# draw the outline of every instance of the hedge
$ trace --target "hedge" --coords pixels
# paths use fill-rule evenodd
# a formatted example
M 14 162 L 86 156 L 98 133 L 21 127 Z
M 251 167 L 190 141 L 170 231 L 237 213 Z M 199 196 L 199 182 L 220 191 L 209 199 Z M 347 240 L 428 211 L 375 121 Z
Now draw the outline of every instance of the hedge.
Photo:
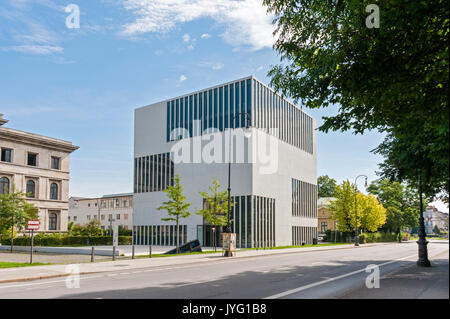
M 112 236 L 98 236 L 94 237 L 84 236 L 70 236 L 63 234 L 39 234 L 34 237 L 34 246 L 67 246 L 78 245 L 83 246 L 112 245 Z M 25 237 L 18 237 L 14 239 L 14 246 L 29 246 L 31 243 L 31 238 L 27 236 Z M 132 240 L 132 236 L 119 236 L 119 245 L 131 245 Z M 2 245 L 6 245 L 6 246 L 11 244 L 11 238 L 2 238 Z
M 362 245 L 364 243 L 387 242 L 393 242 L 398 240 L 398 236 L 394 233 L 384 232 L 377 232 L 373 233 L 364 233 L 359 235 L 359 241 Z M 335 235 L 335 231 L 327 230 L 326 235 L 327 236 L 326 241 L 329 242 L 334 242 L 336 234 L 336 242 L 345 242 L 349 243 L 353 241 L 352 233 L 346 232 L 337 232 Z

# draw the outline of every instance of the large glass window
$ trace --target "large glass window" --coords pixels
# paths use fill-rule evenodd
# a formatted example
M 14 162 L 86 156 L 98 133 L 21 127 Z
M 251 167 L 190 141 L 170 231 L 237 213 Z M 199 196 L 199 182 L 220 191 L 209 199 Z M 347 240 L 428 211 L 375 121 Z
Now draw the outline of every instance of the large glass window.
M 51 168 L 56 170 L 60 170 L 61 169 L 60 165 L 60 161 L 61 161 L 60 157 L 56 157 L 52 156 L 51 159 Z
M 49 216 L 49 230 L 57 230 L 57 214 L 55 213 L 50 213 Z
M 222 131 L 223 131 L 224 113 L 223 96 L 223 87 L 220 87 L 219 90 L 219 130 Z
M 10 182 L 8 178 L 7 177 L 3 177 L 1 178 L 0 179 L 0 194 L 8 194 L 9 192 L 10 186 Z
M 12 160 L 12 151 L 11 149 L 3 148 L 1 150 L 1 161 L 4 162 L 11 162 Z
M 213 126 L 213 91 L 211 90 L 209 90 L 209 106 L 208 125 L 208 129 L 211 129 Z
M 189 137 L 192 137 L 193 135 L 193 106 L 194 108 L 193 101 L 193 95 L 189 96 L 189 126 L 188 124 L 189 132 Z
M 230 88 L 230 128 L 234 128 L 235 126 L 233 125 L 235 125 L 233 121 L 234 115 L 235 114 L 234 109 L 234 86 L 232 83 L 229 88 Z
M 229 115 L 229 102 L 228 89 L 228 85 L 226 85 L 224 91 L 225 96 L 224 97 L 225 115 L 225 117 L 224 122 L 225 120 L 224 127 L 225 129 L 229 128 L 229 120 L 230 122 Z
M 27 165 L 32 166 L 37 166 L 37 154 L 32 153 L 28 153 L 27 160 Z
M 27 197 L 31 198 L 35 198 L 35 182 L 32 180 L 28 180 L 26 184 L 26 191 Z
M 240 111 L 240 102 L 239 98 L 240 94 L 239 86 L 239 82 L 235 83 L 235 115 L 239 113 Z M 240 127 L 240 123 L 239 118 L 235 118 L 237 119 L 233 122 L 235 128 Z
M 58 184 L 54 183 L 51 183 L 50 188 L 50 199 L 53 200 L 58 200 Z

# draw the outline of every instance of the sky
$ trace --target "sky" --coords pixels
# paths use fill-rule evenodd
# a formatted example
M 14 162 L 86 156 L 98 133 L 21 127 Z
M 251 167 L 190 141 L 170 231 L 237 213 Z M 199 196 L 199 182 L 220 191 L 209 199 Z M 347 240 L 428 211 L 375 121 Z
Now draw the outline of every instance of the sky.
M 107 194 L 132 192 L 132 172 L 134 109 L 163 100 L 251 75 L 269 84 L 267 73 L 270 67 L 279 63 L 279 55 L 271 48 L 274 42 L 272 16 L 268 15 L 260 0 L 72 0 L 68 1 L 48 0 L 1 0 L 0 5 L 0 111 L 9 122 L 7 127 L 67 140 L 81 147 L 71 155 L 70 195 L 90 197 Z M 359 136 L 348 132 L 317 133 L 318 175 L 327 175 L 340 182 L 347 179 L 353 180 L 357 175 L 366 174 L 370 181 L 377 179 L 376 171 L 383 158 L 370 152 L 383 140 L 383 133 L 372 131 Z M 319 126 L 322 122 L 321 117 L 336 114 L 338 106 L 324 109 L 304 110 L 316 119 Z M 79 29 L 74 13 L 79 9 Z M 448 211 L 447 207 L 438 203 L 440 210 Z

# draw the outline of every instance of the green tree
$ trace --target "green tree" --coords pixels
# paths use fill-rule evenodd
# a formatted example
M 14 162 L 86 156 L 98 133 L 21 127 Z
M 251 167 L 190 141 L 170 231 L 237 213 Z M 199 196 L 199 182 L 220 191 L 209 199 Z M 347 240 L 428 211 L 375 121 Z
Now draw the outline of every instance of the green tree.
M 25 194 L 21 192 L 13 190 L 11 193 L 0 194 L 0 236 L 10 231 L 11 241 L 11 252 L 13 249 L 13 244 L 15 233 L 18 232 L 23 231 L 26 225 L 28 220 L 33 220 L 38 219 L 38 208 L 27 202 Z
M 388 136 L 382 149 L 389 160 L 385 167 L 404 180 L 417 182 L 419 172 L 423 173 L 424 189 L 428 194 L 444 192 L 444 197 L 448 202 L 449 150 L 449 55 L 448 50 L 449 12 L 448 1 L 440 0 L 419 1 L 413 0 L 380 0 L 375 3 L 380 8 L 380 28 L 368 28 L 366 22 L 369 15 L 365 8 L 374 2 L 370 0 L 316 0 L 263 0 L 269 11 L 274 14 L 278 39 L 274 47 L 280 53 L 282 64 L 273 67 L 269 73 L 273 87 L 309 108 L 319 108 L 337 105 L 340 111 L 334 116 L 324 117 L 323 125 L 319 129 L 325 132 L 332 130 L 353 130 L 357 134 L 372 129 L 387 132 Z M 411 154 L 413 163 L 407 164 Z
M 228 194 L 227 190 L 220 191 L 220 185 L 215 177 L 212 184 L 209 188 L 210 193 L 206 192 L 198 192 L 202 197 L 204 201 L 204 205 L 203 209 L 199 209 L 196 213 L 202 216 L 211 226 L 216 227 L 220 226 L 225 227 L 228 223 L 228 213 L 229 209 Z M 214 239 L 214 248 L 216 251 L 216 243 Z M 233 205 L 233 203 L 230 203 L 230 210 Z
M 433 229 L 433 233 L 437 235 L 440 235 L 441 233 L 441 231 L 437 225 L 435 225 Z
M 335 196 L 336 200 L 331 201 L 329 207 L 332 219 L 336 220 L 338 230 L 344 232 L 352 232 L 355 228 L 355 190 L 353 185 L 348 180 L 336 187 Z M 385 224 L 386 220 L 386 209 L 377 201 L 375 197 L 358 193 L 357 196 L 357 205 L 358 229 L 365 231 L 373 232 Z
M 334 197 L 335 190 L 337 185 L 336 180 L 331 178 L 328 175 L 318 176 L 318 182 L 317 180 L 318 188 L 318 196 L 319 198 L 326 197 Z
M 419 200 L 418 195 L 411 187 L 403 185 L 398 182 L 392 182 L 388 180 L 380 180 L 370 184 L 368 190 L 370 193 L 376 195 L 386 209 L 387 213 L 387 221 L 384 227 L 387 230 L 396 232 L 400 243 L 401 240 L 401 229 L 406 228 L 412 228 L 418 225 L 419 213 Z
M 169 186 L 163 191 L 168 195 L 169 200 L 163 203 L 157 210 L 166 210 L 169 217 L 160 219 L 163 221 L 172 221 L 176 223 L 176 254 L 180 253 L 179 244 L 179 222 L 181 218 L 186 218 L 190 216 L 189 208 L 191 203 L 186 202 L 186 196 L 183 195 L 183 189 L 180 178 L 179 173 L 173 178 L 174 184 L 173 186 Z

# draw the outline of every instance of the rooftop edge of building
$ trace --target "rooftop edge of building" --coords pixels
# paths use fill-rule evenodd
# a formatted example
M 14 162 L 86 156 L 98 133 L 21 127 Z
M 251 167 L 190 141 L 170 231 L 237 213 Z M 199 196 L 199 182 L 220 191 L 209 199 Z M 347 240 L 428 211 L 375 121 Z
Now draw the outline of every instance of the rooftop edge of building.
M 184 94 L 174 97 L 162 100 L 146 105 L 135 108 L 135 112 L 139 110 L 147 108 L 159 103 L 164 103 L 180 98 L 184 97 L 204 91 L 206 91 L 227 85 L 232 83 L 239 82 L 245 80 L 252 79 L 257 81 L 278 96 L 287 101 L 294 106 L 312 118 L 314 118 L 306 112 L 294 102 L 285 96 L 281 95 L 262 81 L 253 75 L 250 75 L 245 77 L 230 81 L 221 83 L 213 86 L 201 89 Z

